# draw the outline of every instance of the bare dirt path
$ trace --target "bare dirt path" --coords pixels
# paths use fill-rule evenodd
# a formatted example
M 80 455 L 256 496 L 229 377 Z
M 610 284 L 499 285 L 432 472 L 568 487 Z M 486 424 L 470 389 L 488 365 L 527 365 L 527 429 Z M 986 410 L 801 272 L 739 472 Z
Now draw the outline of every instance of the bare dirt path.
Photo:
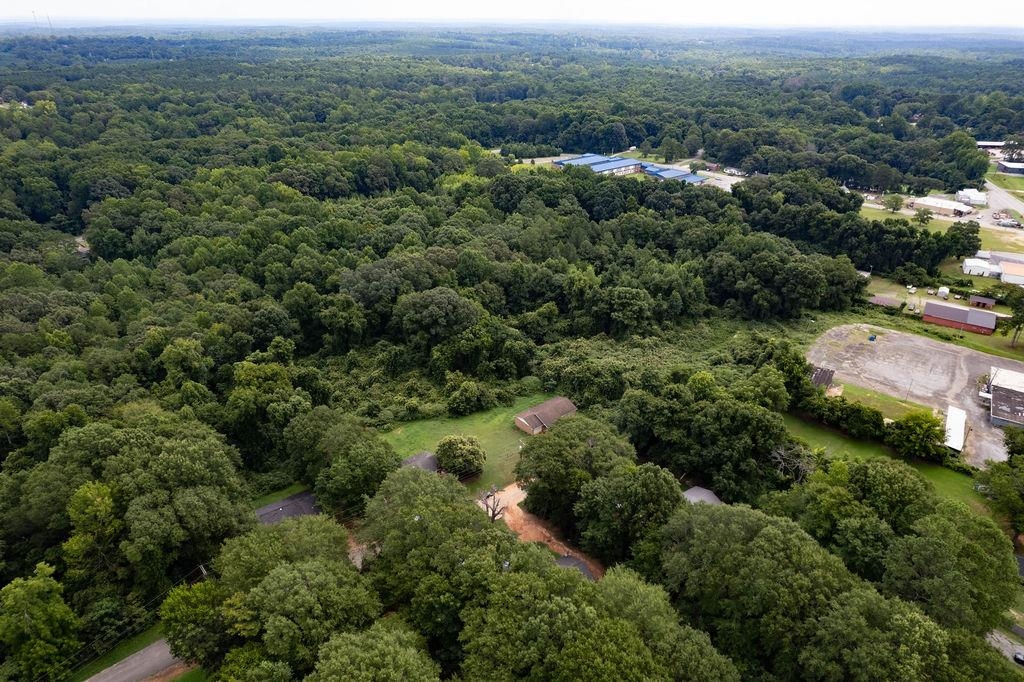
M 989 373 L 992 366 L 1024 372 L 1024 362 L 1004 358 L 907 333 L 899 332 L 865 324 L 853 324 L 831 328 L 817 340 L 807 353 L 808 360 L 813 364 L 834 369 L 838 380 L 867 388 L 905 400 L 911 400 L 945 412 L 950 404 L 961 408 L 968 412 L 968 436 L 964 452 L 965 459 L 971 464 L 983 466 L 986 461 L 1004 461 L 1008 457 L 1003 442 L 1003 432 L 989 423 L 988 409 L 978 400 L 978 379 Z M 869 334 L 876 334 L 876 341 L 869 341 Z
M 541 519 L 521 508 L 520 504 L 525 500 L 527 493 L 514 483 L 496 492 L 501 504 L 506 506 L 502 517 L 508 527 L 524 542 L 541 542 L 561 557 L 572 557 L 584 563 L 596 580 L 603 577 L 605 570 L 602 565 L 590 557 L 569 545 L 558 536 L 557 532 Z

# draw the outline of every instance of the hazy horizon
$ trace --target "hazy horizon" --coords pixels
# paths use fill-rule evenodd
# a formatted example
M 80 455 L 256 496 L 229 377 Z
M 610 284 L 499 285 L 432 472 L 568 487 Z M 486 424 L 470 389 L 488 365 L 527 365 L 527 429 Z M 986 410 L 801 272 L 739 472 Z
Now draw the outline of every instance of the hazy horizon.
M 197 24 L 254 26 L 369 23 L 380 24 L 463 24 L 629 26 L 663 26 L 705 28 L 779 29 L 798 28 L 846 30 L 885 29 L 950 29 L 958 31 L 985 29 L 1006 33 L 1024 27 L 1024 3 L 1019 0 L 991 0 L 982 11 L 970 13 L 951 3 L 916 0 L 896 4 L 881 0 L 865 0 L 854 8 L 836 3 L 764 3 L 757 0 L 733 0 L 727 3 L 687 5 L 667 0 L 651 0 L 640 8 L 619 3 L 572 0 L 521 0 L 511 12 L 506 5 L 485 5 L 467 0 L 441 0 L 428 6 L 409 0 L 383 0 L 358 6 L 333 4 L 319 0 L 297 0 L 286 5 L 265 0 L 247 2 L 191 0 L 148 6 L 126 0 L 100 0 L 85 7 L 77 0 L 53 0 L 46 4 L 17 6 L 0 11 L 0 24 L 25 24 L 32 28 L 110 25 Z

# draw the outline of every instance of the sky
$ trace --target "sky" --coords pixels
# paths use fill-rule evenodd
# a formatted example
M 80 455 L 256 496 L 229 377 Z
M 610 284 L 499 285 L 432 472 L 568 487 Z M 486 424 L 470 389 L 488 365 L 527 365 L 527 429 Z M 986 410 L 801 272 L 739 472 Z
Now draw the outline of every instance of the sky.
M 976 27 L 1024 28 L 1024 0 L 986 0 L 978 5 L 948 0 L 756 0 L 646 0 L 637 3 L 624 0 L 507 0 L 498 2 L 481 0 L 176 0 L 13 0 L 1 3 L 0 20 L 36 22 L 44 27 L 48 18 L 56 25 L 68 26 L 77 20 L 118 22 L 191 20 L 244 23 L 328 22 L 367 21 L 581 23 L 592 24 L 661 24 L 691 26 L 847 27 L 895 26 L 967 28 Z

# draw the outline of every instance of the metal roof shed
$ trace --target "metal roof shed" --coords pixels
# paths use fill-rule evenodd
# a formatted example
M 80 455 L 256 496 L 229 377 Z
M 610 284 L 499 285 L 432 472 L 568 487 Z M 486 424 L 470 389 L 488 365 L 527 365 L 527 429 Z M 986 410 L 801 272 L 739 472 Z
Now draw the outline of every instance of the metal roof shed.
M 962 452 L 966 436 L 966 412 L 962 409 L 949 404 L 947 411 L 945 429 L 945 440 L 944 444 L 949 448 L 957 452 Z

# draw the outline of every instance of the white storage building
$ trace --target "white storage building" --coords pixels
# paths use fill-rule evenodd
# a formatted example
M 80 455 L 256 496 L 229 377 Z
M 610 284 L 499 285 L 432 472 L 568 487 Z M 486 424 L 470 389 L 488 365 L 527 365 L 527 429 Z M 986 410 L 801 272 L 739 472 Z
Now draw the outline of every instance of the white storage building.
M 999 278 L 1002 272 L 1001 265 L 979 258 L 968 258 L 963 261 L 962 267 L 963 273 L 969 275 Z
M 967 416 L 964 410 L 949 404 L 947 411 L 945 427 L 945 446 L 957 452 L 962 452 L 966 436 L 966 426 Z
M 956 201 L 975 207 L 984 207 L 988 205 L 987 193 L 973 188 L 966 188 L 957 192 L 956 197 Z
M 913 199 L 910 206 L 915 209 L 926 208 L 939 215 L 952 216 L 957 217 L 969 214 L 973 212 L 973 207 L 958 201 L 953 201 L 936 197 L 928 196 Z

